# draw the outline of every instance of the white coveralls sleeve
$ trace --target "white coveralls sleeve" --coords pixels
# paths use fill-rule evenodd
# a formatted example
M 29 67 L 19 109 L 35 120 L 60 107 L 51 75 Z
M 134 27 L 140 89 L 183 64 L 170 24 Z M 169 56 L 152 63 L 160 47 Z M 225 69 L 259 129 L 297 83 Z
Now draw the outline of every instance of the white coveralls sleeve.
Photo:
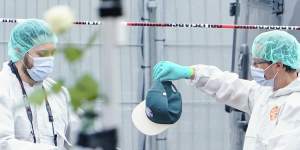
M 248 113 L 249 114 L 251 113 L 254 103 L 254 97 L 256 92 L 261 86 L 254 81 L 250 81 L 241 79 L 239 79 L 237 74 L 229 72 L 224 72 L 214 66 L 197 65 L 193 67 L 195 71 L 195 75 L 194 79 L 189 82 L 196 87 L 200 89 L 211 96 L 213 96 L 218 101 L 226 104 L 237 109 Z
M 15 138 L 14 133 L 14 123 L 12 103 L 13 103 L 11 99 L 4 93 L 1 93 L 5 90 L 2 90 L 0 94 L 0 143 L 0 149 L 3 150 L 16 150 L 20 149 L 25 150 L 42 150 L 40 149 L 47 150 L 56 150 L 56 147 L 50 145 L 44 144 L 33 143 L 31 142 L 19 140 Z

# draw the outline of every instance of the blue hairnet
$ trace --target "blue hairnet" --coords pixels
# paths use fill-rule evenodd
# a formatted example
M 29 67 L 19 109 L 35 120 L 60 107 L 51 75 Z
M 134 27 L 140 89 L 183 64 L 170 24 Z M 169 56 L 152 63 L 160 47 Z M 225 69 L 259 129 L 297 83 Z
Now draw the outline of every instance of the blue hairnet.
M 9 57 L 13 62 L 17 62 L 17 61 L 22 59 L 27 52 L 32 48 L 39 45 L 46 44 L 50 43 L 56 45 L 57 41 L 57 38 L 55 34 L 51 29 L 47 23 L 45 21 L 37 19 L 28 19 L 16 25 L 12 30 L 8 44 L 8 53 Z
M 296 38 L 292 35 L 284 31 L 283 31 L 273 30 L 275 31 L 271 31 L 263 33 L 257 36 L 254 41 L 252 47 L 252 55 L 254 58 L 258 58 L 275 63 L 277 62 L 281 62 L 286 65 L 294 69 L 300 69 L 300 46 Z

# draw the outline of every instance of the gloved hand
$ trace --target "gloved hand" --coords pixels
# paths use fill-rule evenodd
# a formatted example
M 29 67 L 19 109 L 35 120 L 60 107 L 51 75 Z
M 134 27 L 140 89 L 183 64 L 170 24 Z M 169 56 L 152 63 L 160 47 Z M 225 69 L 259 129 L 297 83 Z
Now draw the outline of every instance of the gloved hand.
M 155 65 L 155 66 L 153 70 L 153 79 L 156 80 L 162 81 L 173 80 L 183 79 L 186 78 L 186 79 L 191 78 L 191 77 L 193 74 L 193 70 L 192 68 L 187 66 L 183 66 L 176 64 L 172 62 L 166 61 L 162 61 Z

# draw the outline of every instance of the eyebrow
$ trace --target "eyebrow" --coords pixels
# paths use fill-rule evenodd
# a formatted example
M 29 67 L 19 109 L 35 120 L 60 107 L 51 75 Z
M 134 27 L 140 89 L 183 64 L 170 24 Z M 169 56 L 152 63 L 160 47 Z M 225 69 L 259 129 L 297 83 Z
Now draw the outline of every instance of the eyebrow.
M 272 64 L 272 61 L 269 61 L 261 60 L 259 61 L 253 61 L 252 64 L 256 65 L 257 64 L 270 63 Z
M 49 49 L 44 49 L 42 50 L 43 49 L 36 51 L 38 55 L 39 53 L 40 55 L 53 53 L 57 50 L 56 49 L 52 49 L 48 50 Z

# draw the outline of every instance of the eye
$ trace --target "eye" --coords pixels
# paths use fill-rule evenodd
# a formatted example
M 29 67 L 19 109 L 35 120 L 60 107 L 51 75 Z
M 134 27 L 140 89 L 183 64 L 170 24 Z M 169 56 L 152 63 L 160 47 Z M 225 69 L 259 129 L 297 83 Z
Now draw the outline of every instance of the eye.
M 38 53 L 39 57 L 44 57 L 53 56 L 55 52 L 55 50 L 40 50 Z

